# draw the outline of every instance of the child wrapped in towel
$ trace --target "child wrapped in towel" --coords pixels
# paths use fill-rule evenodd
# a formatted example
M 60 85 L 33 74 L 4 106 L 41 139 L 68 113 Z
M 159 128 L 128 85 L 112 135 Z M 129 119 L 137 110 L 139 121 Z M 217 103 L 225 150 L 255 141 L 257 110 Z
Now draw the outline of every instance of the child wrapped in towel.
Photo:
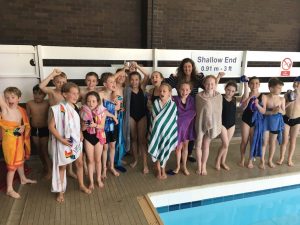
M 151 120 L 149 138 L 149 144 L 148 151 L 152 158 L 153 162 L 156 162 L 157 172 L 157 179 L 166 179 L 167 177 L 165 170 L 166 163 L 172 151 L 176 148 L 178 140 L 177 127 L 177 108 L 175 103 L 171 99 L 171 86 L 167 84 L 163 83 L 159 89 L 160 94 L 160 98 L 154 101 L 154 102 L 151 114 Z

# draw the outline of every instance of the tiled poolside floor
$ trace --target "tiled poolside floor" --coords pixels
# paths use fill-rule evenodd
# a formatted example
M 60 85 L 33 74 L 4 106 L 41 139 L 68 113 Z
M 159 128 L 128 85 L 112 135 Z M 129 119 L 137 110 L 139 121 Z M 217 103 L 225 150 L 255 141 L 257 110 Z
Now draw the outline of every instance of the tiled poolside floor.
M 33 170 L 31 177 L 38 180 L 38 184 L 34 185 L 23 185 L 18 188 L 22 196 L 22 200 L 14 200 L 8 197 L 2 192 L 0 194 L 0 224 L 15 225 L 15 224 L 26 225 L 54 225 L 103 224 L 107 225 L 148 224 L 137 201 L 137 196 L 141 196 L 147 193 L 152 192 L 200 185 L 214 183 L 258 177 L 268 176 L 276 174 L 300 171 L 300 141 L 298 141 L 295 158 L 295 167 L 289 167 L 285 164 L 271 169 L 267 167 L 266 170 L 260 170 L 257 166 L 252 170 L 236 166 L 239 159 L 239 139 L 232 141 L 227 159 L 231 170 L 227 172 L 223 170 L 219 172 L 214 169 L 214 161 L 219 143 L 215 141 L 212 145 L 208 166 L 208 176 L 199 176 L 194 173 L 196 169 L 196 163 L 188 164 L 191 176 L 185 176 L 181 174 L 174 176 L 169 176 L 167 180 L 159 181 L 154 177 L 152 169 L 148 175 L 142 175 L 140 166 L 136 169 L 126 168 L 129 170 L 119 177 L 113 177 L 110 173 L 103 189 L 96 189 L 91 195 L 87 195 L 79 191 L 76 180 L 68 178 L 68 185 L 64 204 L 58 204 L 55 200 L 55 195 L 50 192 L 50 181 L 43 180 L 39 171 L 41 164 L 37 158 L 30 160 L 29 165 Z M 175 158 L 173 154 L 167 166 L 169 168 L 175 165 Z M 278 157 L 279 149 L 276 150 L 275 161 Z M 255 165 L 259 164 L 256 160 Z M 126 160 L 130 160 L 129 156 Z

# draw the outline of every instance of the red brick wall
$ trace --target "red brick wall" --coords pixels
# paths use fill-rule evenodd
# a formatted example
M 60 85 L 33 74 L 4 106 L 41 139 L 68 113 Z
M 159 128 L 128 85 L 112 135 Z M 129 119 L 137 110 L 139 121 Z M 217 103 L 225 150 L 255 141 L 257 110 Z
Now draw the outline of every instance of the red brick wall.
M 78 0 L 54 0 L 50 1 L 32 0 L 20 1 L 2 1 L 0 11 L 0 44 L 15 44 L 75 46 L 138 48 L 199 49 L 242 50 L 300 51 L 300 0 L 265 0 L 215 0 L 211 1 L 203 0 L 128 0 L 124 1 L 112 0 L 92 0 L 88 1 Z

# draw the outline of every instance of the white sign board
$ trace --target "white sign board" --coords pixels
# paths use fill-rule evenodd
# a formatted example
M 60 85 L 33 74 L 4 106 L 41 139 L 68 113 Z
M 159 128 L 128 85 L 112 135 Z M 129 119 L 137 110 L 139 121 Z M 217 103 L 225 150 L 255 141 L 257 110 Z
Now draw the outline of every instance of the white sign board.
M 193 51 L 192 54 L 192 58 L 196 64 L 196 66 L 199 72 L 203 72 L 205 75 L 212 74 L 214 75 L 222 71 L 226 73 L 226 77 L 240 77 L 241 75 L 241 67 L 243 55 L 243 51 Z

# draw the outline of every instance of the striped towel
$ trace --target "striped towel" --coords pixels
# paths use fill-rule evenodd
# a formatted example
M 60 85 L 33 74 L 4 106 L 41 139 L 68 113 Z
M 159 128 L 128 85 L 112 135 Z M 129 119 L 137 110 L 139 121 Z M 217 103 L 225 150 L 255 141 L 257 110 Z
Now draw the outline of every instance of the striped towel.
M 160 161 L 161 167 L 165 167 L 167 161 L 169 157 L 171 152 L 176 148 L 178 140 L 177 127 L 177 108 L 175 103 L 171 99 L 163 106 L 161 106 L 161 102 L 159 99 L 154 101 L 154 104 L 152 110 L 151 122 L 150 127 L 149 144 L 148 151 L 152 158 L 153 162 Z

